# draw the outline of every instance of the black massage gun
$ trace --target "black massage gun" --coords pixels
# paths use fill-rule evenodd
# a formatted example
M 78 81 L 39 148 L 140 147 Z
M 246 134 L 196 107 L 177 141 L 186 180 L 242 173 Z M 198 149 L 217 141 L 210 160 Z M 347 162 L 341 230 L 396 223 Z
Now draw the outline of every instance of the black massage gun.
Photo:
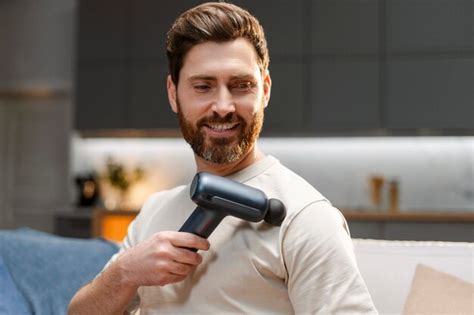
M 267 223 L 279 226 L 282 222 L 286 215 L 286 210 L 284 205 L 279 199 L 268 199 L 264 193 L 260 190 L 229 179 L 204 172 L 201 172 L 196 174 L 192 182 L 190 192 L 191 199 L 198 205 L 194 211 L 179 230 L 181 232 L 189 232 L 207 239 L 225 216 L 231 215 L 250 222 L 258 222 L 264 219 Z

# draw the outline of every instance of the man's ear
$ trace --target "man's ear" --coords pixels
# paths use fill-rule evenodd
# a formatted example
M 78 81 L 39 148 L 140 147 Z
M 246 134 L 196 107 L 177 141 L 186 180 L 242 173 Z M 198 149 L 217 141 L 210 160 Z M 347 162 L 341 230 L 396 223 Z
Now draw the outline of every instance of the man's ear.
M 267 107 L 270 99 L 272 82 L 271 79 L 270 73 L 268 69 L 267 68 L 264 72 L 263 83 L 263 88 L 265 104 L 265 108 Z
M 168 75 L 167 80 L 167 90 L 169 102 L 172 109 L 174 113 L 177 113 L 178 111 L 177 100 L 177 87 L 172 80 L 171 75 Z

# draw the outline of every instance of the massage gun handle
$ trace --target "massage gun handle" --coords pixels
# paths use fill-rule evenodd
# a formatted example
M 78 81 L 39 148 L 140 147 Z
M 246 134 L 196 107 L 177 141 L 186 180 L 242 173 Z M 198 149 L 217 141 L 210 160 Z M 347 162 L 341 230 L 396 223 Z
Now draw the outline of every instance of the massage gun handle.
M 206 210 L 198 206 L 193 212 L 180 229 L 179 232 L 189 232 L 207 239 L 225 216 L 217 211 L 210 210 Z M 196 251 L 196 249 L 192 249 L 190 250 Z

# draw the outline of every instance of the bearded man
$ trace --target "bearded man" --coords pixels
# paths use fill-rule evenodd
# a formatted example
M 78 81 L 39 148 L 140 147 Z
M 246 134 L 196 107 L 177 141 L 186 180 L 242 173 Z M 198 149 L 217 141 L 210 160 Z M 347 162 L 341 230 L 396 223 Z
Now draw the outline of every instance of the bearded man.
M 268 197 L 279 198 L 286 206 L 288 214 L 280 226 L 272 226 L 264 222 L 254 223 L 227 216 L 207 240 L 193 234 L 177 231 L 195 207 L 189 197 L 190 184 L 152 195 L 132 224 L 119 252 L 110 261 L 101 274 L 77 293 L 70 304 L 69 314 L 115 314 L 139 309 L 141 314 L 216 314 L 229 313 L 270 314 L 313 313 L 331 314 L 340 313 L 376 313 L 370 296 L 358 270 L 347 225 L 341 213 L 315 189 L 300 177 L 282 165 L 276 158 L 266 155 L 258 149 L 256 142 L 263 125 L 264 112 L 270 100 L 271 84 L 268 50 L 263 30 L 257 19 L 245 10 L 228 3 L 206 3 L 186 11 L 175 22 L 169 31 L 166 47 L 169 64 L 167 87 L 171 108 L 178 116 L 183 136 L 193 149 L 198 173 L 204 171 L 229 178 L 264 191 Z

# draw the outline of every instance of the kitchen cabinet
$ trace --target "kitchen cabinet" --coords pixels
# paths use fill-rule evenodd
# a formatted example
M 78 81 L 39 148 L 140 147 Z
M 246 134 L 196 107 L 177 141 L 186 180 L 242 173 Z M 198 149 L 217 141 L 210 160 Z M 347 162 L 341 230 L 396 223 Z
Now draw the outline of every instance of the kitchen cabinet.
M 288 57 L 292 61 L 301 61 L 302 56 L 306 51 L 305 32 L 307 21 L 305 14 L 306 4 L 304 0 L 295 0 L 291 1 L 283 0 L 263 1 L 241 0 L 236 0 L 231 2 L 246 9 L 258 18 L 264 29 L 270 52 L 272 58 L 278 59 Z
M 472 38 L 472 0 L 416 0 L 410 1 L 388 0 L 335 0 L 261 1 L 237 0 L 233 2 L 247 9 L 258 17 L 264 27 L 270 50 L 273 90 L 270 104 L 266 113 L 263 136 L 329 135 L 390 134 L 417 135 L 430 129 L 436 134 L 474 134 L 473 80 L 474 48 Z M 79 1 L 79 26 L 75 124 L 77 129 L 85 131 L 101 129 L 178 129 L 176 118 L 169 108 L 165 85 L 167 66 L 164 46 L 167 32 L 175 18 L 183 11 L 204 1 L 190 0 L 167 3 L 149 0 L 143 1 L 119 0 L 111 7 L 107 1 Z
M 106 63 L 80 63 L 77 79 L 77 85 L 75 119 L 76 128 L 83 130 L 94 129 L 116 129 L 127 128 L 128 124 L 129 92 L 128 71 L 121 61 L 110 61 Z
M 128 127 L 137 129 L 144 128 L 152 129 L 157 127 L 162 128 L 174 129 L 178 128 L 178 122 L 176 114 L 172 110 L 169 104 L 166 87 L 166 78 L 168 73 L 167 64 L 163 62 L 148 61 L 142 62 L 135 62 L 132 68 L 130 90 L 131 94 L 130 109 L 128 112 Z
M 440 0 L 414 0 L 409 2 L 393 0 L 387 0 L 386 5 L 387 18 L 386 29 L 386 104 L 386 124 L 389 129 L 425 128 L 455 130 L 474 129 L 474 91 L 472 87 L 474 80 L 474 43 L 472 35 L 473 25 L 473 1 L 455 0 L 450 1 Z
M 317 61 L 312 64 L 312 69 L 313 88 L 311 91 L 311 97 L 313 104 L 310 114 L 312 123 L 311 128 L 314 132 L 341 131 L 346 131 L 367 130 L 381 128 L 379 105 L 378 83 L 379 68 L 377 62 L 369 61 Z
M 282 135 L 296 134 L 304 132 L 305 115 L 307 115 L 309 107 L 304 101 L 305 97 L 304 92 L 304 66 L 300 63 L 279 63 L 275 62 L 270 65 L 270 73 L 272 80 L 272 90 L 269 104 L 265 110 L 265 121 L 262 135 Z
M 382 127 L 380 116 L 379 78 L 380 74 L 379 63 L 380 35 L 379 8 L 377 0 L 345 1 L 316 0 L 311 2 L 311 33 L 310 102 L 311 106 L 309 114 L 311 118 L 309 128 L 312 134 L 337 133 L 350 133 L 356 131 L 374 130 Z
M 463 58 L 451 59 L 437 57 L 432 59 L 420 60 L 409 59 L 405 60 L 394 60 L 389 62 L 387 66 L 387 102 L 386 106 L 387 122 L 387 127 L 393 129 L 413 128 L 450 129 L 468 129 L 474 127 L 474 59 Z
M 129 10 L 130 4 L 128 0 L 115 0 L 113 4 L 108 1 L 82 0 L 78 2 L 78 39 L 78 53 L 77 57 L 79 61 L 92 60 L 101 60 L 105 61 L 114 60 L 124 60 L 128 58 L 128 46 L 130 34 L 129 19 Z
M 445 53 L 449 52 L 454 53 L 465 52 L 472 53 L 474 42 L 472 37 L 473 23 L 473 4 L 472 0 L 414 0 L 407 1 L 393 0 L 386 0 L 386 28 L 387 50 L 389 54 L 404 53 Z
M 166 63 L 165 44 L 167 33 L 177 16 L 186 10 L 202 2 L 195 0 L 183 0 L 170 2 L 166 2 L 151 0 L 145 0 L 141 1 L 131 1 L 130 19 L 131 19 L 130 29 L 132 34 L 130 44 L 131 56 L 133 60 L 152 60 Z
M 315 58 L 327 56 L 360 56 L 364 55 L 369 56 L 375 62 L 379 49 L 379 35 L 380 29 L 378 0 L 361 0 L 357 1 L 343 0 L 316 0 L 311 2 L 311 21 L 310 25 L 311 29 L 311 53 L 317 57 Z

